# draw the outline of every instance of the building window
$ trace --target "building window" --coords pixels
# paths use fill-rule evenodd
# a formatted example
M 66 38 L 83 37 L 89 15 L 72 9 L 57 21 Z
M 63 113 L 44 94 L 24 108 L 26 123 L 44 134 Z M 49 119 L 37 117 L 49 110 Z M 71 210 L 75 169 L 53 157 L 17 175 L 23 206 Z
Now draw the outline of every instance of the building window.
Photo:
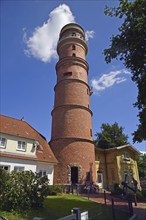
M 6 138 L 0 137 L 0 148 L 6 148 Z
M 10 170 L 10 166 L 0 165 L 0 168 L 5 170 L 8 171 Z
M 87 95 L 90 95 L 90 90 L 91 89 L 87 88 Z
M 46 170 L 40 170 L 39 172 L 39 176 L 42 177 L 47 175 L 47 174 Z
M 77 33 L 72 33 L 72 37 L 73 35 L 75 38 L 76 34 Z
M 26 142 L 20 141 L 18 141 L 17 150 L 26 151 Z
M 102 173 L 98 171 L 97 174 L 97 182 L 99 183 L 103 183 L 103 173 Z
M 76 57 L 76 54 L 74 53 L 71 55 L 74 57 Z
M 128 184 L 128 175 L 127 171 L 125 171 L 124 176 L 124 182 Z
M 90 129 L 90 135 L 92 138 L 92 129 Z
M 133 173 L 134 172 L 130 171 L 130 180 L 133 185 Z
M 19 167 L 15 166 L 14 169 L 14 171 L 19 172 L 20 172 L 24 171 L 24 167 Z
M 75 50 L 76 48 L 76 46 L 74 45 L 72 45 L 72 50 Z
M 124 152 L 124 160 L 130 160 L 129 153 L 128 152 Z

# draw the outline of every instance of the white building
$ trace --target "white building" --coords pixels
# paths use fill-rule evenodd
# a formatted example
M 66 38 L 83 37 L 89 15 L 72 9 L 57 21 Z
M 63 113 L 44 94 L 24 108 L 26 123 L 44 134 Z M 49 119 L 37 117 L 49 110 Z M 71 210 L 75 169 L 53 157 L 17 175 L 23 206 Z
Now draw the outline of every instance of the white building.
M 49 145 L 44 137 L 26 122 L 24 120 L 20 120 L 5 116 L 1 115 L 0 118 L 0 167 L 11 172 L 12 170 L 19 171 L 31 170 L 31 171 L 40 173 L 41 176 L 46 175 L 48 176 L 49 182 L 52 186 L 53 182 L 54 167 L 57 163 L 57 160 L 51 150 Z

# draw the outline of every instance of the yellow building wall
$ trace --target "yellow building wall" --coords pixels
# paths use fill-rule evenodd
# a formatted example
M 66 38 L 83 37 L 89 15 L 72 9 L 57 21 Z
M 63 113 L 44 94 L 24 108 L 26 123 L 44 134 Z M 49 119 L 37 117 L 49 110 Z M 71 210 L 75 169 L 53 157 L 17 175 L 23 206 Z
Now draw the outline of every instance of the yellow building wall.
M 117 164 L 116 155 L 117 157 L 116 152 L 116 150 L 110 150 L 112 151 L 107 151 L 106 154 L 107 171 L 108 173 L 108 184 L 109 190 L 111 187 L 112 189 L 114 184 L 119 182 L 119 172 Z
M 128 176 L 128 185 L 133 186 L 132 179 L 132 174 L 134 178 L 138 183 L 138 188 L 140 188 L 140 183 L 138 169 L 137 167 L 136 156 L 133 151 L 127 148 L 128 149 L 120 149 L 117 153 L 117 160 L 119 176 L 119 182 L 121 185 L 121 182 L 125 180 L 125 172 L 127 172 Z M 129 155 L 129 159 L 125 159 L 124 157 L 124 153 L 127 152 Z
M 112 189 L 114 185 L 114 183 L 117 183 L 122 186 L 121 184 L 125 179 L 125 172 L 127 172 L 128 176 L 128 185 L 133 187 L 132 178 L 132 174 L 134 178 L 138 183 L 138 187 L 140 190 L 140 183 L 139 176 L 136 159 L 136 155 L 134 152 L 134 151 L 127 147 L 128 148 L 118 149 L 114 149 L 103 151 L 99 149 L 97 149 L 95 150 L 96 174 L 96 182 L 98 185 L 97 176 L 98 171 L 101 171 L 103 174 L 103 187 L 106 188 L 107 186 Z M 124 154 L 126 151 L 129 155 L 129 159 L 125 160 L 124 155 Z
M 95 151 L 95 157 L 96 171 L 96 183 L 98 186 L 98 177 L 97 179 L 98 175 L 98 172 L 102 172 L 103 176 L 103 188 L 106 188 L 107 184 L 107 180 L 106 182 L 107 179 L 106 174 L 105 159 L 104 152 L 102 151 L 103 152 L 99 151 Z

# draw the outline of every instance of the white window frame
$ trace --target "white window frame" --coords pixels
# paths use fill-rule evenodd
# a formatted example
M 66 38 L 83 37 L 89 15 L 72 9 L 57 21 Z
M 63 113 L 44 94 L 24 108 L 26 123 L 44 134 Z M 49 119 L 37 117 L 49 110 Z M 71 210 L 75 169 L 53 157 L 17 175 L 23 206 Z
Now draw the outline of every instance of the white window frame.
M 26 151 L 26 147 L 27 145 L 25 141 L 18 141 L 17 144 L 17 150 L 22 151 Z
M 7 139 L 3 137 L 0 137 L 0 148 L 1 148 L 5 149 L 6 147 Z
M 21 166 L 14 166 L 14 171 L 19 172 L 21 172 L 25 170 L 25 167 Z
M 124 160 L 130 160 L 130 157 L 128 152 L 124 152 Z
M 47 170 L 39 170 L 39 173 L 40 177 L 47 176 Z

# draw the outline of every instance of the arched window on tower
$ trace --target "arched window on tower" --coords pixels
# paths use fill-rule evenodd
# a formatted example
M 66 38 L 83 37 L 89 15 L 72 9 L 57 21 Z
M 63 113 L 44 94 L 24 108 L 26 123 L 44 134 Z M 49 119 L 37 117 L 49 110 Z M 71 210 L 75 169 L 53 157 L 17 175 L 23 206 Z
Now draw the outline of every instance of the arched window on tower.
M 76 54 L 74 53 L 71 55 L 74 57 L 76 57 Z
M 76 48 L 76 46 L 74 45 L 72 45 L 72 50 L 75 50 Z

